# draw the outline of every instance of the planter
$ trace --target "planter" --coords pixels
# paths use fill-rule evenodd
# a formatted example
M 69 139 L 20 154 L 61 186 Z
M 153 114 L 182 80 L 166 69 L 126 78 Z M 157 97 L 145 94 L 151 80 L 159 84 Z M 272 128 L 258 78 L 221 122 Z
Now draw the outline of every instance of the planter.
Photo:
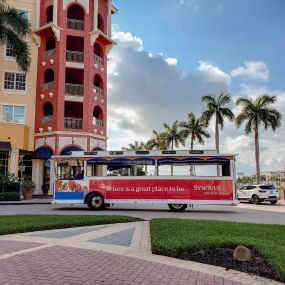
M 33 191 L 31 190 L 25 190 L 27 191 L 23 191 L 24 200 L 31 200 L 32 199 Z

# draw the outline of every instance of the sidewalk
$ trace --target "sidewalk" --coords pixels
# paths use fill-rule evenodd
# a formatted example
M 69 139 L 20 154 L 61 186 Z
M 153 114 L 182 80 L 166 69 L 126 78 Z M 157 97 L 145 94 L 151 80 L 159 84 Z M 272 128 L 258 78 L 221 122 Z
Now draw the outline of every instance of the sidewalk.
M 48 198 L 34 198 L 30 200 L 13 201 L 0 201 L 0 206 L 3 205 L 26 205 L 43 204 L 51 204 L 52 199 Z
M 269 284 L 276 285 L 280 283 L 244 273 L 218 267 L 151 254 L 149 222 L 140 222 L 75 228 L 0 236 L 0 276 L 2 284 L 24 285 L 37 284 L 124 284 L 134 284 L 172 285 L 176 284 L 183 285 L 189 284 L 196 285 L 236 285 L 247 284 L 254 285 Z

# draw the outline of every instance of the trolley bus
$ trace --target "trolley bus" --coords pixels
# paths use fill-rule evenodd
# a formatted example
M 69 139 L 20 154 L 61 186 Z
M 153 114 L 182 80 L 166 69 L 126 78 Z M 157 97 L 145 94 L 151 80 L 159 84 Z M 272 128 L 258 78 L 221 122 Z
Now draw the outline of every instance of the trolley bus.
M 53 204 L 87 204 L 91 210 L 100 210 L 111 206 L 123 204 L 166 204 L 173 211 L 184 211 L 188 205 L 229 205 L 234 206 L 238 204 L 235 187 L 235 154 L 218 154 L 214 151 L 189 151 L 184 150 L 178 151 L 112 151 L 72 152 L 68 155 L 62 156 L 53 156 L 52 160 L 54 171 L 54 183 Z

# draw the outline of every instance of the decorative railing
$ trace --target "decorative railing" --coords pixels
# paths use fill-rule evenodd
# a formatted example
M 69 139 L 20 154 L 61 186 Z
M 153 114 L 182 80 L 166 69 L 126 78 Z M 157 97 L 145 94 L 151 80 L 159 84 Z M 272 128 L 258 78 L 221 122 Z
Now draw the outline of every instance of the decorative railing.
M 76 95 L 83 96 L 84 94 L 84 86 L 80 84 L 76 84 L 66 83 L 65 86 L 65 94 Z
M 54 81 L 50 82 L 47 82 L 42 85 L 43 90 L 45 90 L 52 89 L 54 86 Z
M 51 50 L 44 51 L 43 56 L 44 58 L 53 57 L 55 54 L 55 49 L 51 49 Z
M 46 116 L 42 116 L 41 119 L 41 124 L 45 124 L 50 123 L 53 121 L 53 116 L 52 115 L 48 115 Z
M 81 118 L 64 118 L 64 127 L 67 129 L 82 129 L 83 121 L 83 119 Z
M 66 53 L 66 59 L 67 61 L 80 62 L 84 62 L 84 54 L 83 52 L 73 51 L 67 50 Z
M 80 30 L 84 30 L 84 21 L 80 20 L 72 19 L 68 18 L 67 21 L 67 28 L 70 29 Z
M 100 126 L 98 127 L 103 127 L 103 121 L 94 117 L 93 118 L 93 125 Z
M 102 97 L 103 95 L 104 97 L 104 93 L 103 89 L 97 86 L 93 86 L 93 89 L 95 93 Z
M 103 65 L 104 61 L 103 58 L 96 54 L 94 54 L 94 58 L 96 62 L 97 61 L 100 65 Z

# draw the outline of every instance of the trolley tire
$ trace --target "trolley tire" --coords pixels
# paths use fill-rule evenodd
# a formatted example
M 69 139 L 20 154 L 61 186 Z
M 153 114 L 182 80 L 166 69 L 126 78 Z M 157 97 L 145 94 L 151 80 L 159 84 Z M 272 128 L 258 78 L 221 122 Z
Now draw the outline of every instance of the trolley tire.
M 168 204 L 169 207 L 171 211 L 177 212 L 181 212 L 185 210 L 187 208 L 187 204 Z
M 104 200 L 103 196 L 99 193 L 95 192 L 95 193 L 90 194 L 87 201 L 87 204 L 90 210 L 98 211 L 101 210 L 105 209 L 106 205 L 104 202 Z

